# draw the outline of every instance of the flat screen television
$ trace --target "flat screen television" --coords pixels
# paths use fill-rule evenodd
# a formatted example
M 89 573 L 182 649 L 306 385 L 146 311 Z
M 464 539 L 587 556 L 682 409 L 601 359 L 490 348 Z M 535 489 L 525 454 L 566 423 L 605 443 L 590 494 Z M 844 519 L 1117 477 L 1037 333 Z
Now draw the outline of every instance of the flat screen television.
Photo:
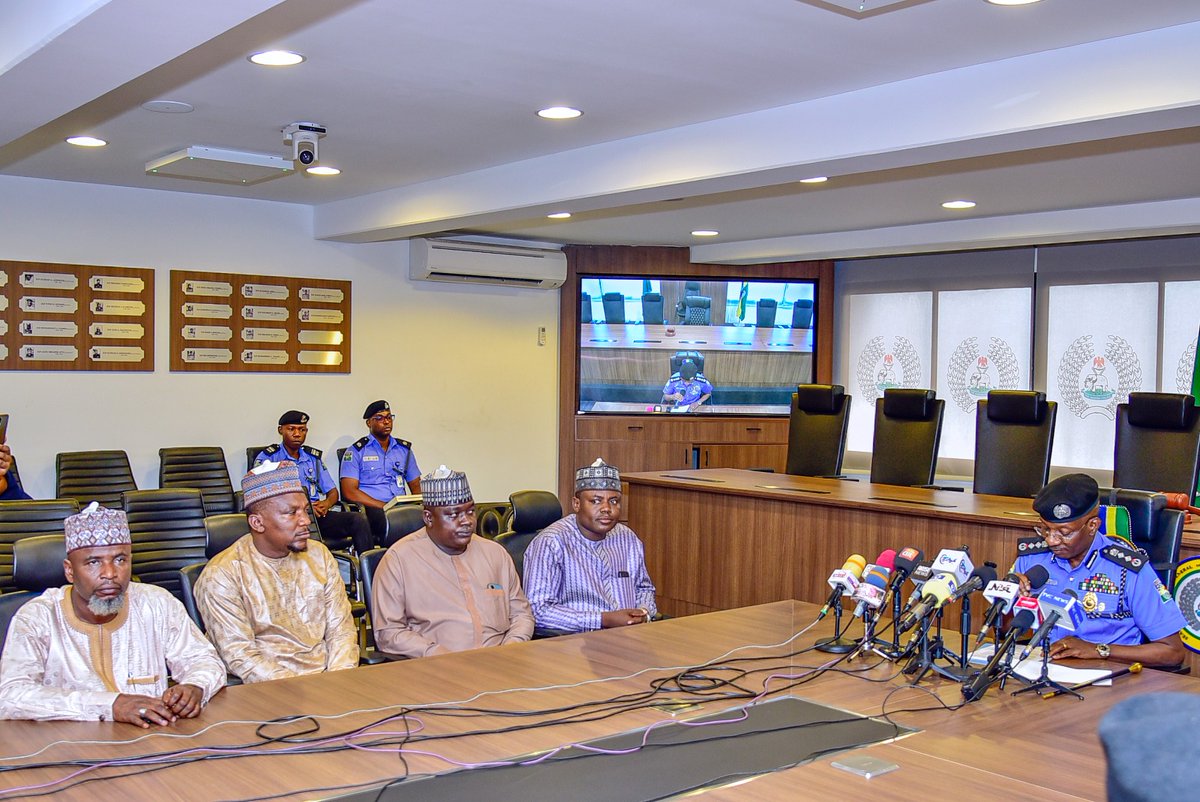
M 758 279 L 740 280 L 581 275 L 580 296 L 578 412 L 582 413 L 657 414 L 788 415 L 795 386 L 813 381 L 816 316 L 816 282 L 811 280 L 781 281 Z

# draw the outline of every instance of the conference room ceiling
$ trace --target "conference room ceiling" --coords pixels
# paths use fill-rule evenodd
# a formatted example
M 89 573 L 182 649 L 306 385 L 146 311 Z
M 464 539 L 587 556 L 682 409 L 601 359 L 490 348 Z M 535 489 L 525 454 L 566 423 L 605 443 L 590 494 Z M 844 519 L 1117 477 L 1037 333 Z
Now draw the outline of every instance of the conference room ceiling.
M 881 232 L 964 225 L 980 243 L 1003 244 L 1031 236 L 1114 234 L 1103 210 L 1158 210 L 1165 234 L 1187 230 L 1190 204 L 1200 199 L 1200 75 L 1200 4 L 1192 0 L 1047 0 L 1029 7 L 1003 8 L 977 0 L 934 0 L 858 19 L 798 0 L 609 0 L 599 3 L 529 0 L 213 0 L 201 5 L 154 0 L 8 0 L 0 14 L 0 174 L 295 203 L 314 207 L 314 236 L 358 243 L 453 231 L 576 243 L 698 245 L 692 229 L 717 229 L 721 235 L 692 251 L 713 261 L 869 252 Z M 336 178 L 291 173 L 249 186 L 147 175 L 145 163 L 192 145 L 274 155 L 291 154 L 280 128 L 307 120 L 329 128 L 319 145 L 320 162 L 342 169 Z M 304 54 L 306 62 L 287 69 L 249 64 L 249 53 L 278 46 Z M 576 120 L 543 121 L 534 112 L 549 105 L 571 105 L 585 112 Z M 185 102 L 195 111 L 170 115 L 141 108 L 155 99 Z M 102 137 L 108 147 L 81 150 L 63 142 L 72 133 Z M 980 206 L 950 213 L 940 203 L 965 196 Z M 830 175 L 825 185 L 797 184 L 810 175 Z M 572 211 L 570 220 L 546 220 L 553 211 Z

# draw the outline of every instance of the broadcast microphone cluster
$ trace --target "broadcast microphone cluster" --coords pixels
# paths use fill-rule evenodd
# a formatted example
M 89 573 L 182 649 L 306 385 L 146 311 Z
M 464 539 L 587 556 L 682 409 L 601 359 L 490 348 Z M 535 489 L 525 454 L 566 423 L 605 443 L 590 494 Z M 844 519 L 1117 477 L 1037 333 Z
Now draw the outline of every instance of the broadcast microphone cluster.
M 1042 618 L 1042 623 L 1020 655 L 1022 661 L 1048 637 L 1049 633 L 1057 626 L 1069 631 L 1075 631 L 1084 618 L 1084 612 L 1074 590 L 1066 590 L 1062 595 L 1045 590 L 1038 596 L 1038 605 Z
M 897 625 L 897 632 L 902 633 L 910 629 L 927 616 L 939 609 L 950 600 L 956 589 L 956 584 L 951 574 L 938 574 L 926 581 L 922 589 L 922 597 L 918 603 L 902 615 Z
M 1013 610 L 1020 595 L 1020 588 L 1017 575 L 1010 572 L 1003 581 L 992 581 L 988 583 L 983 592 L 984 597 L 991 603 L 984 617 L 983 625 L 975 641 L 976 649 L 986 636 L 987 631 L 997 624 L 1000 618 Z M 1044 566 L 1034 565 L 1027 571 L 1026 576 L 1032 591 L 1039 589 L 1045 584 L 1049 577 L 1048 573 Z M 1031 605 L 1036 610 L 1036 601 Z

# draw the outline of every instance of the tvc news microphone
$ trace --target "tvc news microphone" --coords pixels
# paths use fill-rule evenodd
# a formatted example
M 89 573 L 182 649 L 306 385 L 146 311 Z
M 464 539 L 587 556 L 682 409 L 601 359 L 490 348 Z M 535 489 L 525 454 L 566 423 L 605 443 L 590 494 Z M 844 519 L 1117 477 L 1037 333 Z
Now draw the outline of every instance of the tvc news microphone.
M 1045 589 L 1038 597 L 1038 605 L 1042 618 L 1042 623 L 1020 655 L 1020 659 L 1024 660 L 1033 650 L 1039 646 L 1056 627 L 1073 633 L 1084 619 L 1084 611 L 1075 591 L 1068 589 L 1062 595 Z
M 886 595 L 889 579 L 894 563 L 896 552 L 890 548 L 880 553 L 874 564 L 868 566 L 864 572 L 862 580 L 854 594 L 853 598 L 858 601 L 854 613 L 855 617 L 861 617 L 869 609 L 874 610 L 879 608 L 882 604 Z
M 824 617 L 840 596 L 853 596 L 859 585 L 866 566 L 865 558 L 858 554 L 853 554 L 848 557 L 843 566 L 832 573 L 827 581 L 831 588 L 831 594 L 819 613 L 819 617 Z

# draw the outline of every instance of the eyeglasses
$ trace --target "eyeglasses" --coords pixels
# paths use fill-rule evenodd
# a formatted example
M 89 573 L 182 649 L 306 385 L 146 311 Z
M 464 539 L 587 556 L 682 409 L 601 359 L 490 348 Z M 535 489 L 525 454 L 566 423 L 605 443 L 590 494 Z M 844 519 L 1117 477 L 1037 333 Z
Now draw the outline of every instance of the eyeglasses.
M 1071 530 L 1063 531 L 1052 529 L 1040 524 L 1034 525 L 1033 529 L 1037 535 L 1045 540 L 1049 543 L 1052 539 L 1058 542 L 1065 542 L 1073 539 L 1082 533 L 1091 519 L 1087 518 L 1076 528 Z
M 389 422 L 394 420 L 395 416 L 391 414 L 387 414 L 385 415 L 376 415 L 371 417 L 369 421 L 377 423 Z

